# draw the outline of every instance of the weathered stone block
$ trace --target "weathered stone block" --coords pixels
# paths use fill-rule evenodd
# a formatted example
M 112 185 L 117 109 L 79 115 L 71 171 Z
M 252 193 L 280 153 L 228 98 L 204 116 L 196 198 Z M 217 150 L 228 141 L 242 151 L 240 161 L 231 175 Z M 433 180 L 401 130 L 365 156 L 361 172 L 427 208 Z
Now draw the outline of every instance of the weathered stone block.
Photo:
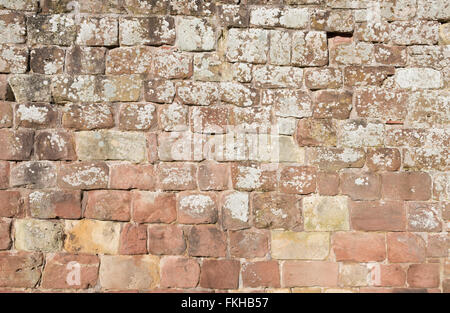
M 64 246 L 65 250 L 71 253 L 104 254 L 116 254 L 118 253 L 120 238 L 120 231 L 121 225 L 118 223 L 85 219 L 82 220 L 74 221 L 65 220 L 65 230 L 66 238 Z
M 143 134 L 135 132 L 104 131 L 92 132 L 82 131 L 84 132 L 77 132 L 75 136 L 77 155 L 80 160 L 127 160 L 138 163 L 146 160 L 147 156 L 146 151 L 146 138 Z
M 327 258 L 330 248 L 330 235 L 325 232 L 303 232 L 281 231 L 271 231 L 271 254 L 274 259 L 292 259 L 315 260 L 323 260 Z
M 99 277 L 100 283 L 102 287 L 108 290 L 125 290 L 129 289 L 133 290 L 148 289 L 153 289 L 159 285 L 160 277 L 159 258 L 155 256 L 147 255 L 143 256 L 102 256 L 100 264 Z
M 123 17 L 119 18 L 119 40 L 120 44 L 129 46 L 136 45 L 157 45 L 168 44 L 172 45 L 175 41 L 175 22 L 173 17 L 165 17 L 154 16 L 150 17 Z
M 214 29 L 212 25 L 208 20 L 199 18 L 193 18 L 183 17 L 178 20 L 177 31 L 177 40 L 176 45 L 180 50 L 189 51 L 209 51 L 214 49 L 215 45 L 215 34 Z
M 17 219 L 14 224 L 14 229 L 15 247 L 17 250 L 51 252 L 56 252 L 62 249 L 64 238 L 64 225 L 58 221 L 50 221 L 27 219 Z
M 345 230 L 349 230 L 349 221 L 348 198 L 344 196 L 327 197 L 323 196 L 309 196 L 304 198 L 303 199 L 303 206 L 304 228 L 307 231 L 324 231 Z
M 32 44 L 40 44 L 70 46 L 75 40 L 77 29 L 74 17 L 69 15 L 61 14 L 56 14 L 52 15 L 41 15 L 31 16 L 27 18 L 27 22 L 28 38 Z

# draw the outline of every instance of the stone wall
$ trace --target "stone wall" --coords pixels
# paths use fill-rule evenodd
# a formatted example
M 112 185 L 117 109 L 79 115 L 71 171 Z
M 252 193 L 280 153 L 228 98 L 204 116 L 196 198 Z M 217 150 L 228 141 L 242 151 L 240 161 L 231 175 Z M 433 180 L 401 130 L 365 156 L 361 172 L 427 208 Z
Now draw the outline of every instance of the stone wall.
M 311 0 L 110 0 L 0 0 L 0 291 L 150 291 L 381 292 L 450 292 L 449 236 L 450 198 L 450 3 L 446 0 Z

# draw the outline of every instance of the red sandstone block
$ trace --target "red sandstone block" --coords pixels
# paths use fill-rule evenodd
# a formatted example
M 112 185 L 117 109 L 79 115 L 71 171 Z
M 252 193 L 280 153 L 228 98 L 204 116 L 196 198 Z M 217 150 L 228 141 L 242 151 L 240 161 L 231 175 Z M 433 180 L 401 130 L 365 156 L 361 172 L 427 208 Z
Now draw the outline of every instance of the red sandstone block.
M 385 79 L 389 76 L 394 75 L 395 71 L 395 67 L 381 66 L 349 66 L 344 68 L 344 85 L 348 87 L 375 86 L 381 86 Z M 374 112 L 378 109 L 375 105 Z M 369 100 L 366 97 L 365 101 Z
M 442 229 L 441 212 L 442 204 L 435 202 L 407 202 L 408 218 L 408 230 L 416 232 L 440 232 Z
M 206 161 L 199 164 L 198 171 L 198 184 L 200 190 L 224 190 L 228 189 L 228 184 L 230 173 L 230 165 L 227 163 L 217 163 L 213 161 Z
M 197 261 L 193 259 L 183 257 L 169 256 L 162 259 L 160 263 L 161 271 L 161 287 L 176 288 L 195 288 L 199 281 L 200 271 L 200 267 Z
M 377 264 L 372 267 L 371 272 L 371 278 L 373 285 L 378 286 L 384 286 L 401 287 L 405 285 L 406 279 L 406 272 L 404 267 L 400 265 L 396 264 Z
M 47 289 L 87 289 L 95 286 L 97 282 L 99 265 L 99 260 L 97 256 L 89 255 L 75 255 L 60 253 L 62 254 L 51 254 L 47 255 L 42 281 L 42 288 Z
M 147 226 L 143 225 L 135 224 L 124 224 L 121 231 L 119 250 L 119 254 L 131 255 L 140 254 L 147 254 Z
M 4 161 L 0 161 L 0 189 L 5 189 L 9 187 L 9 182 L 10 166 L 9 162 Z
M 319 172 L 317 175 L 317 188 L 320 195 L 329 196 L 333 196 L 338 194 L 339 192 L 339 175 L 338 173 L 330 172 Z
M 294 136 L 297 142 L 301 146 L 335 146 L 337 141 L 337 125 L 336 121 L 328 118 L 324 119 L 306 118 L 302 118 L 297 123 L 297 128 Z
M 164 190 L 188 190 L 197 188 L 196 177 L 197 167 L 195 164 L 185 163 L 159 163 L 157 171 L 159 187 Z
M 188 191 L 186 192 L 181 192 L 177 194 L 178 223 L 185 224 L 192 224 L 215 223 L 218 217 L 217 200 L 215 193 L 211 193 L 192 191 Z
M 8 97 L 10 88 L 8 84 L 8 75 L 4 74 L 0 74 L 0 100 L 5 100 L 10 97 Z
M 430 199 L 431 195 L 431 179 L 429 173 L 415 172 L 409 172 L 407 173 L 386 173 L 382 174 L 382 195 L 384 199 L 395 200 L 412 200 L 417 201 Z
M 67 49 L 66 58 L 66 63 L 65 65 L 67 73 L 72 75 L 83 74 L 105 74 L 105 62 L 107 49 L 103 47 L 88 47 L 75 45 Z
M 372 171 L 396 171 L 400 168 L 401 162 L 401 155 L 399 149 L 387 148 L 371 148 L 367 150 L 366 159 L 366 163 L 368 168 Z
M 56 74 L 62 74 L 64 69 L 65 50 L 57 46 L 43 46 L 41 47 L 37 47 L 32 49 L 30 53 L 30 67 L 33 73 L 45 74 L 49 75 Z
M 34 137 L 34 132 L 31 130 L 22 130 L 0 129 L 0 145 L 3 149 L 0 149 L 0 160 L 29 160 L 33 146 Z
M 349 172 L 341 174 L 340 185 L 341 193 L 348 195 L 354 200 L 376 200 L 380 198 L 381 194 L 381 179 L 379 175 L 368 172 L 366 173 L 356 173 Z
M 27 47 L 11 44 L 0 44 L 0 73 L 12 73 L 16 74 L 20 73 L 24 73 L 27 71 L 28 57 L 29 53 Z
M 315 192 L 316 188 L 316 178 L 317 176 L 315 167 L 297 166 L 283 166 L 280 172 L 279 181 L 279 191 L 283 193 L 294 194 L 307 194 Z
M 428 236 L 427 247 L 427 257 L 448 257 L 448 248 L 450 245 L 450 236 L 446 233 L 440 233 L 436 234 L 429 234 Z
M 268 254 L 268 250 L 269 232 L 265 230 L 252 229 L 250 230 L 244 230 L 232 231 L 229 233 L 230 241 L 230 253 L 232 257 L 241 258 L 251 258 L 264 257 Z
M 353 230 L 372 231 L 406 231 L 406 210 L 402 201 L 350 201 L 349 206 L 350 209 L 351 223 Z
M 36 190 L 28 194 L 28 211 L 30 216 L 34 218 L 49 219 L 54 218 L 77 219 L 81 218 L 82 214 L 81 195 L 81 191 L 77 190 Z
M 437 263 L 432 264 L 428 263 L 429 264 L 413 264 L 409 266 L 407 273 L 407 281 L 410 287 L 429 288 L 438 287 L 440 282 L 440 265 Z
M 227 107 L 193 107 L 190 111 L 191 131 L 198 133 L 213 133 L 218 134 L 227 132 L 227 128 L 230 124 L 230 116 L 231 110 Z
M 129 191 L 107 190 L 98 190 L 86 192 L 83 200 L 85 203 L 84 217 L 87 218 L 104 220 L 123 221 L 129 221 L 131 213 L 131 194 Z
M 21 127 L 28 128 L 38 129 L 47 128 L 51 128 L 55 127 L 57 122 L 58 116 L 58 112 L 55 107 L 51 105 L 46 103 L 41 103 L 35 102 L 33 103 L 21 103 L 16 105 L 15 112 L 15 116 L 16 124 Z M 35 114 L 31 113 L 35 111 Z
M 21 195 L 19 191 L 4 190 L 0 190 L 0 217 L 19 217 L 24 211 L 25 206 L 25 202 Z
M 150 130 L 155 130 L 157 126 L 156 108 L 154 104 L 148 103 L 142 102 L 144 103 L 125 103 L 121 105 L 119 115 L 119 128 L 123 130 L 137 131 Z
M 385 238 L 385 234 L 375 233 L 353 232 L 339 232 L 332 235 L 332 245 L 337 261 L 350 261 L 359 262 L 382 261 L 386 258 Z
M 206 288 L 221 289 L 237 289 L 239 284 L 240 262 L 236 260 L 217 260 L 207 259 L 203 261 L 200 278 L 200 287 Z
M 387 233 L 387 246 L 388 258 L 389 262 L 396 263 L 413 263 L 411 262 L 419 263 L 425 261 L 426 250 L 426 246 L 424 240 L 417 234 L 403 232 L 401 233 Z
M 0 287 L 25 288 L 34 288 L 37 284 L 41 277 L 41 266 L 43 262 L 42 253 L 18 252 L 4 252 L 0 252 Z
M 243 286 L 246 287 L 256 288 L 257 287 L 265 287 L 280 288 L 280 277 L 279 266 L 277 261 L 259 261 L 257 262 L 250 262 L 242 264 L 242 274 Z
M 275 190 L 277 183 L 277 179 L 276 168 L 272 166 L 266 164 L 262 164 L 251 162 L 240 162 L 238 163 L 233 163 L 231 167 L 231 177 L 234 189 L 248 191 L 254 190 L 265 191 L 270 191 Z
M 404 66 L 407 61 L 407 48 L 403 46 L 392 46 L 381 44 L 376 44 L 374 52 L 376 62 L 385 65 L 400 66 Z
M 151 225 L 148 229 L 148 249 L 149 253 L 153 254 L 162 255 L 178 255 L 183 253 L 186 249 L 186 242 L 184 236 L 183 231 L 181 227 L 177 225 Z
M 296 261 L 287 261 L 282 264 L 282 287 L 303 287 L 314 286 L 333 287 L 337 286 L 339 273 L 338 264 L 333 262 L 319 261 L 308 262 Z
M 0 127 L 4 128 L 5 127 L 12 127 L 14 118 L 13 109 L 12 107 L 14 103 L 5 101 L 0 101 Z M 0 93 L 3 92 L 1 90 L 2 86 L 0 85 Z M 0 95 L 0 99 L 1 97 L 1 93 Z M 1 76 L 0 79 L 1 81 Z
M 76 162 L 72 163 L 62 163 L 59 168 L 57 181 L 59 188 L 70 189 L 92 189 L 107 188 L 109 176 L 109 169 L 106 163 L 102 162 Z
M 228 191 L 221 193 L 219 203 L 221 210 L 221 223 L 223 228 L 227 230 L 236 230 L 248 228 L 250 227 L 250 212 L 249 197 L 249 193 L 236 191 Z
M 352 92 L 347 91 L 322 90 L 324 91 L 318 91 L 314 93 L 313 118 L 328 118 L 345 119 L 349 118 L 352 105 Z
M 115 189 L 131 189 L 154 190 L 156 183 L 156 179 L 153 165 L 146 165 L 124 164 L 115 164 L 110 166 L 110 188 Z
M 177 215 L 176 208 L 176 199 L 175 194 L 171 193 L 141 191 L 140 191 L 132 191 L 133 205 L 133 220 L 137 222 L 146 223 L 170 223 L 176 220 Z
M 72 133 L 64 131 L 56 130 L 52 130 L 50 131 L 42 131 L 37 134 L 35 138 L 35 154 L 39 160 L 76 160 L 75 143 L 74 138 Z
M 252 210 L 254 226 L 258 228 L 265 228 L 276 229 L 280 228 L 290 230 L 299 231 L 303 229 L 303 223 L 301 215 L 300 202 L 300 197 L 296 195 L 276 193 L 256 193 L 252 195 Z
M 10 247 L 12 242 L 10 233 L 11 229 L 11 220 L 2 218 L 1 220 L 0 218 L 0 250 L 8 250 Z
M 215 226 L 211 225 L 198 225 L 191 228 L 188 234 L 189 252 L 190 257 L 191 256 L 218 257 L 225 257 L 226 255 L 227 245 L 226 234 Z

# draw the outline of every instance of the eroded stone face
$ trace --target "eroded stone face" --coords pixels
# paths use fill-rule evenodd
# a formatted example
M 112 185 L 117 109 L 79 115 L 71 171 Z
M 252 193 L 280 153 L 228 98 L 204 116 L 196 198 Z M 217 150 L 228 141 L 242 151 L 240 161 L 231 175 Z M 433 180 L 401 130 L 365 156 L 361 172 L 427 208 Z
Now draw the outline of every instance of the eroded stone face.
M 305 221 L 304 222 L 304 229 L 307 231 L 319 231 L 342 230 L 349 230 L 349 213 L 347 204 L 348 200 L 345 196 L 328 197 L 320 196 L 311 196 L 303 198 L 303 209 Z
M 326 258 L 329 253 L 329 234 L 324 232 L 301 232 L 279 231 L 272 231 L 271 235 L 272 257 L 276 259 L 306 259 L 321 260 Z
M 133 290 L 140 289 L 152 289 L 159 285 L 159 258 L 155 256 L 146 255 L 148 256 L 102 256 L 99 277 L 102 287 L 109 290 L 129 289 Z
M 84 219 L 79 221 L 65 221 L 65 229 L 66 239 L 64 245 L 65 250 L 72 253 L 78 253 L 95 254 L 99 253 L 106 254 L 118 254 L 120 235 L 120 224 L 112 222 Z
M 77 33 L 75 20 L 73 16 L 62 14 L 57 14 L 53 15 L 44 15 L 31 17 L 27 19 L 28 36 L 33 44 L 41 44 L 69 46 L 75 41 L 76 33 Z
M 119 20 L 119 42 L 123 45 L 131 46 L 136 45 L 150 45 L 173 44 L 175 40 L 175 22 L 173 17 L 161 17 L 153 16 L 151 17 L 121 17 Z
M 141 162 L 146 160 L 146 137 L 140 133 L 111 131 L 100 131 L 98 132 L 78 132 L 75 138 L 77 150 L 77 155 L 80 160 L 128 160 L 134 162 Z
M 182 50 L 187 51 L 208 51 L 213 49 L 215 45 L 215 38 L 214 29 L 211 25 L 208 20 L 204 19 L 194 18 L 183 18 L 178 21 L 177 27 L 178 31 L 177 47 Z
M 450 211 L 449 95 L 450 79 L 449 0 L 219 0 L 0 0 L 0 292 L 325 292 L 450 292 L 448 254 Z
M 267 60 L 268 46 L 268 31 L 259 29 L 247 29 L 249 30 L 233 28 L 229 30 L 228 37 L 226 55 L 228 60 L 232 62 L 243 61 L 241 62 L 258 63 L 263 63 Z
M 14 225 L 15 247 L 18 250 L 31 251 L 54 252 L 60 251 L 62 249 L 64 237 L 64 225 L 60 222 L 38 220 L 26 219 L 16 220 Z

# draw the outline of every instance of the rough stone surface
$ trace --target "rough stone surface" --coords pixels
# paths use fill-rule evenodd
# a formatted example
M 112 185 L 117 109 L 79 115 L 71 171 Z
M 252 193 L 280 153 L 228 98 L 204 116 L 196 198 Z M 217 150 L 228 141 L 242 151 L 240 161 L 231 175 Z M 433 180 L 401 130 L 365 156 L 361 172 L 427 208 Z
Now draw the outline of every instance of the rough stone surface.
M 14 224 L 14 229 L 15 247 L 17 250 L 32 251 L 55 252 L 60 251 L 63 243 L 64 229 L 64 225 L 59 222 L 27 219 L 23 219 L 19 220 L 16 220 Z
M 99 280 L 102 287 L 108 290 L 125 290 L 129 289 L 133 290 L 140 289 L 152 289 L 159 285 L 160 277 L 159 258 L 151 255 L 146 255 L 144 256 L 102 256 L 100 261 Z
M 449 242 L 450 212 L 450 6 L 447 0 L 203 0 L 0 0 L 0 292 L 225 292 L 348 293 L 363 292 L 450 292 Z

